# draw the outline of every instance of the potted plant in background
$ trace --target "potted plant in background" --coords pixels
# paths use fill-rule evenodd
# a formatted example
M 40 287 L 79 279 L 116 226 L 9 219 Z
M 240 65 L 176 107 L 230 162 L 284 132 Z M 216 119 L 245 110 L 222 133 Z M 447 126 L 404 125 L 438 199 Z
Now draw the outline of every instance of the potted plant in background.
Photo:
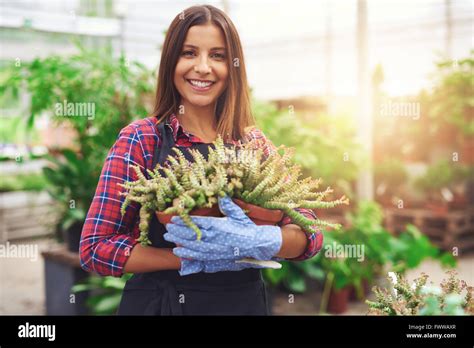
M 347 309 L 350 292 L 350 285 L 354 275 L 351 271 L 351 267 L 349 266 L 350 260 L 349 258 L 325 258 L 327 257 L 321 259 L 321 263 L 323 270 L 326 274 L 326 279 L 323 292 L 320 311 L 336 314 L 343 314 Z
M 50 149 L 49 164 L 44 170 L 45 177 L 49 184 L 47 190 L 61 208 L 61 215 L 56 229 L 67 238 L 69 250 L 78 251 L 78 242 L 87 210 L 94 195 L 95 189 L 105 157 L 121 129 L 135 118 L 147 114 L 146 105 L 142 103 L 143 96 L 153 91 L 153 73 L 137 62 L 127 62 L 124 57 L 116 58 L 105 52 L 87 49 L 77 42 L 78 53 L 70 56 L 49 56 L 45 58 L 37 58 L 30 62 L 22 62 L 20 67 L 13 66 L 6 73 L 6 80 L 0 89 L 2 93 L 18 94 L 26 85 L 31 101 L 31 108 L 27 123 L 29 129 L 34 128 L 37 117 L 47 115 L 52 125 L 63 125 L 71 129 L 75 136 L 69 148 Z
M 123 57 L 117 58 L 113 57 L 107 52 L 86 49 L 78 43 L 78 53 L 68 56 L 51 56 L 35 59 L 30 62 L 22 62 L 21 66 L 12 65 L 5 73 L 5 79 L 0 89 L 2 93 L 17 94 L 26 87 L 31 101 L 27 123 L 29 130 L 34 128 L 36 119 L 40 116 L 47 116 L 51 124 L 62 126 L 72 130 L 73 138 L 67 148 L 50 149 L 48 165 L 43 171 L 47 184 L 46 188 L 56 203 L 53 208 L 61 210 L 56 228 L 58 240 L 67 242 L 66 247 L 42 253 L 45 261 L 46 293 L 46 313 L 59 315 L 82 314 L 86 311 L 82 296 L 74 304 L 69 301 L 70 287 L 89 275 L 80 268 L 78 252 L 80 236 L 87 210 L 93 198 L 103 163 L 120 130 L 133 120 L 147 114 L 147 105 L 143 101 L 145 95 L 152 93 L 155 79 L 152 72 L 139 63 L 129 62 Z M 72 112 L 67 111 L 72 105 Z

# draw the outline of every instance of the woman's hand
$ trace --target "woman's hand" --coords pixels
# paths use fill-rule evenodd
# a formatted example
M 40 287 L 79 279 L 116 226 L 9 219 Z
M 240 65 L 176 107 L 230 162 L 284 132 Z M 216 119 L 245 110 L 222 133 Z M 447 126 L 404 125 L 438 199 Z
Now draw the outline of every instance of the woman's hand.
M 227 216 L 222 218 L 193 216 L 192 221 L 202 230 L 202 239 L 197 242 L 195 232 L 184 223 L 180 217 L 172 217 L 172 223 L 166 225 L 167 232 L 163 239 L 181 245 L 173 250 L 174 254 L 182 258 L 201 261 L 226 260 L 236 260 L 244 258 L 253 258 L 259 260 L 269 260 L 279 252 L 282 246 L 282 235 L 281 228 L 277 226 L 258 226 L 250 220 L 239 206 L 227 196 L 218 200 L 220 211 Z

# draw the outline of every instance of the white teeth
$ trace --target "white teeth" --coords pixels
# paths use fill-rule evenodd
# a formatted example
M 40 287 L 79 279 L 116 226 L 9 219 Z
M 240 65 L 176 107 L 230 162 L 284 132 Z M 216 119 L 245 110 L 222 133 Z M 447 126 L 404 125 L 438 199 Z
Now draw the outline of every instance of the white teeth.
M 213 83 L 211 82 L 203 82 L 195 80 L 188 80 L 191 84 L 198 87 L 203 88 L 210 86 Z

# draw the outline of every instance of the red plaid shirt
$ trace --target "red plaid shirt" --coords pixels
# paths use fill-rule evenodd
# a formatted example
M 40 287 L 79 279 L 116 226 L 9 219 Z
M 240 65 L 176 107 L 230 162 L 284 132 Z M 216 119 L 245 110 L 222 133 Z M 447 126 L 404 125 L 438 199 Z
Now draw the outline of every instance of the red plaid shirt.
M 127 209 L 125 215 L 121 215 L 120 208 L 125 197 L 118 195 L 123 189 L 116 184 L 137 180 L 136 174 L 130 165 L 139 165 L 144 173 L 152 167 L 153 154 L 157 146 L 161 146 L 161 139 L 157 130 L 157 117 L 149 117 L 134 122 L 122 129 L 115 143 L 110 150 L 104 164 L 95 194 L 86 218 L 82 232 L 80 247 L 80 257 L 82 269 L 95 272 L 101 275 L 122 276 L 124 266 L 139 235 L 139 228 L 138 205 L 132 203 Z M 204 142 L 199 138 L 183 130 L 174 114 L 170 118 L 170 124 L 175 142 L 178 146 L 188 146 L 194 143 Z M 323 235 L 320 231 L 316 234 L 306 233 L 308 237 L 307 248 L 301 256 L 290 260 L 304 260 L 312 257 L 322 248 Z M 258 139 L 260 145 L 264 147 L 264 153 L 268 156 L 275 147 L 260 130 L 255 128 L 246 135 L 250 139 Z M 314 212 L 310 210 L 296 208 L 308 218 L 316 219 Z M 286 215 L 280 224 L 281 226 L 291 223 L 291 219 Z

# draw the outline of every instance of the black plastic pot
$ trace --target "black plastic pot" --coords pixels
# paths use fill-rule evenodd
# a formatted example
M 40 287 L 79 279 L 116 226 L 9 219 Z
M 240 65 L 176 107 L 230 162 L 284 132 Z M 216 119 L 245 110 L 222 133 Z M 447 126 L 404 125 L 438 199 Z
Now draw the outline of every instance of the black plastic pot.
M 86 301 L 89 295 L 88 291 L 72 293 L 71 289 L 75 284 L 83 282 L 89 277 L 90 274 L 81 269 L 77 252 L 73 252 L 67 251 L 63 245 L 62 247 L 56 250 L 46 251 L 42 253 L 44 263 L 46 311 L 46 315 L 90 315 L 89 310 L 86 304 Z

